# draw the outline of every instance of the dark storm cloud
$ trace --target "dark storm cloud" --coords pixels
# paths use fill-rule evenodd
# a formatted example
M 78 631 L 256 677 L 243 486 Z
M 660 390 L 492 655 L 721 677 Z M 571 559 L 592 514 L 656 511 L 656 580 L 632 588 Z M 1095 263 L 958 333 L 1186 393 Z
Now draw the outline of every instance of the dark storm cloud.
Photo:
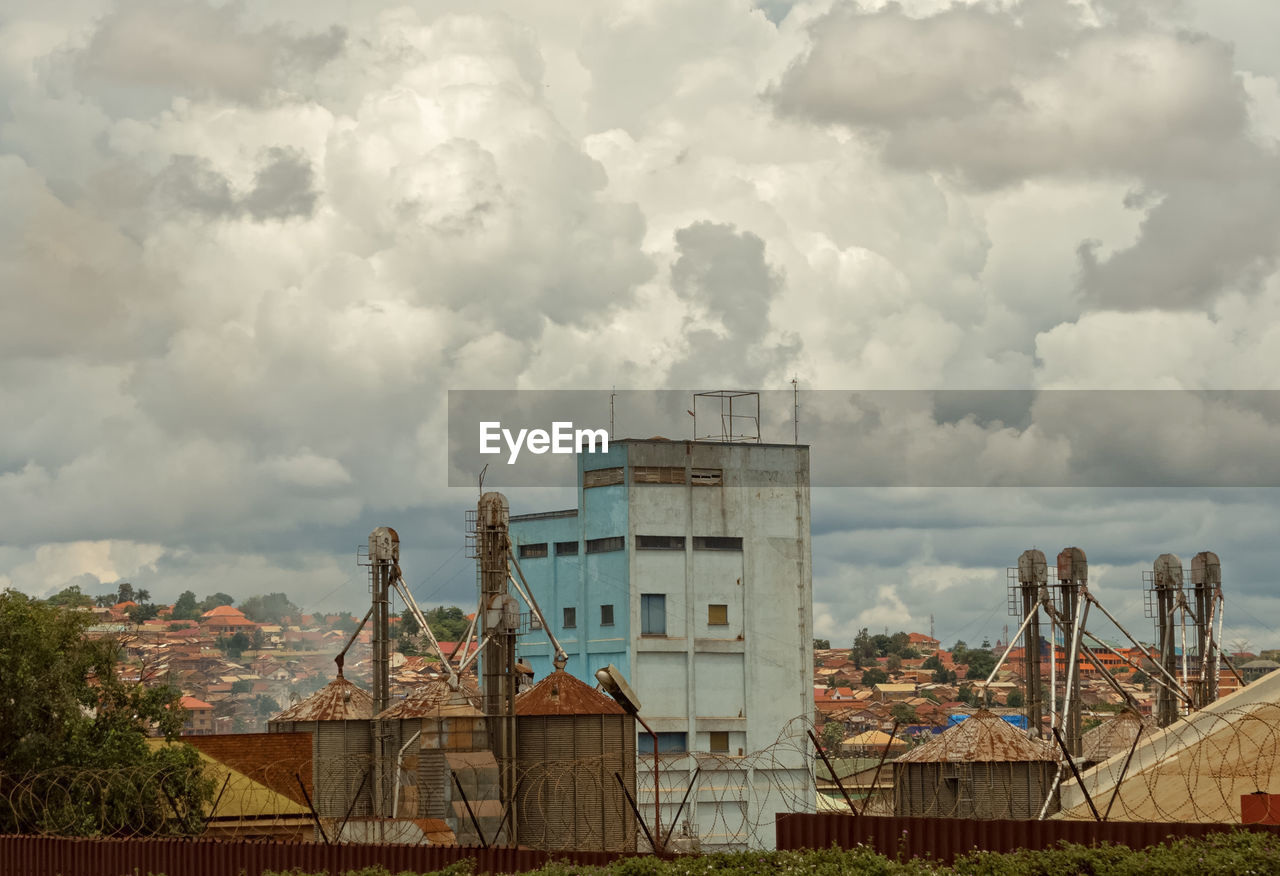
M 315 175 L 310 160 L 301 151 L 272 146 L 261 157 L 252 189 L 242 196 L 235 191 L 229 178 L 218 170 L 207 157 L 176 154 L 156 179 L 156 192 L 166 206 L 179 212 L 192 213 L 209 219 L 235 219 L 246 213 L 257 221 L 280 220 L 310 217 L 319 194 L 315 189 Z
M 977 188 L 1001 188 L 1040 176 L 1137 178 L 1148 192 L 1147 201 L 1126 204 L 1146 211 L 1139 241 L 1107 258 L 1099 258 L 1091 241 L 1081 244 L 1080 294 L 1089 306 L 1108 309 L 1193 308 L 1228 289 L 1251 289 L 1274 267 L 1280 235 L 1280 166 L 1272 150 L 1257 145 L 1249 135 L 1249 102 L 1228 43 L 1183 29 L 1166 3 L 1134 2 L 1095 4 L 1098 22 L 1085 21 L 1083 7 L 1060 0 L 1011 6 L 953 5 L 932 15 L 911 16 L 896 2 L 870 13 L 844 3 L 810 25 L 811 49 L 794 63 L 768 93 L 778 113 L 856 129 L 880 145 L 885 160 L 900 167 L 943 171 Z
M 693 386 L 724 382 L 714 375 L 733 373 L 738 381 L 758 385 L 799 351 L 800 341 L 792 336 L 773 344 L 765 337 L 770 327 L 770 307 L 783 282 L 777 271 L 767 263 L 764 240 L 749 231 L 740 232 L 732 225 L 702 221 L 677 230 L 675 240 L 678 256 L 671 269 L 671 284 L 677 295 L 724 329 L 693 327 L 684 332 L 688 350 L 684 360 L 674 363 L 667 377 L 670 384 Z
M 265 163 L 256 174 L 254 188 L 243 201 L 245 208 L 256 220 L 300 218 L 309 217 L 314 209 L 318 195 L 315 189 L 315 175 L 309 159 L 300 151 L 274 147 L 268 151 Z

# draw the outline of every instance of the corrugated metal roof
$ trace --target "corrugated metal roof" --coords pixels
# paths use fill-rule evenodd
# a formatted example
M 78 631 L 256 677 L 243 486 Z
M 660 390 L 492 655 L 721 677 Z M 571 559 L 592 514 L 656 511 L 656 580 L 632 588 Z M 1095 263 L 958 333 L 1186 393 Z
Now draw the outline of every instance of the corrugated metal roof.
M 930 741 L 898 758 L 896 763 L 969 762 L 1002 762 L 1057 761 L 1057 750 L 1050 744 L 1029 738 L 1021 731 L 988 710 L 979 710 L 968 719 L 952 727 Z
M 548 675 L 517 698 L 515 710 L 518 716 L 573 715 L 626 714 L 619 704 L 608 696 L 562 670 L 557 670 Z
M 1144 720 L 1132 710 L 1128 710 L 1083 734 L 1081 741 L 1083 759 L 1090 761 L 1100 762 L 1121 753 L 1127 753 L 1138 735 L 1153 732 L 1155 728 L 1154 724 Z
M 373 699 L 370 694 L 343 677 L 338 677 L 305 699 L 283 711 L 270 720 L 274 722 L 294 722 L 369 719 L 373 717 Z
M 469 677 L 461 677 L 461 690 L 455 691 L 450 688 L 446 680 L 438 679 L 429 681 L 419 686 L 406 698 L 392 705 L 377 717 L 386 719 L 395 718 L 410 718 L 473 715 L 480 716 L 483 699 L 475 680 Z

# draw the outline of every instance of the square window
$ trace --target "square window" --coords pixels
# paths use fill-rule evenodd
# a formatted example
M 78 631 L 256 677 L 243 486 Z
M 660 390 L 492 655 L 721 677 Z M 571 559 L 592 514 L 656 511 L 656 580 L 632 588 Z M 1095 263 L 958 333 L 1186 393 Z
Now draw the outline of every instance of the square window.
M 660 732 L 657 734 L 658 754 L 664 754 L 683 753 L 687 752 L 686 733 L 682 732 Z M 638 737 L 637 746 L 637 752 L 652 753 L 654 744 L 653 737 L 645 732 L 641 732 Z
M 727 604 L 710 604 L 708 607 L 708 625 L 713 626 L 717 626 L 728 625 L 728 619 Z
M 567 629 L 576 628 L 576 607 L 565 607 L 563 610 L 563 621 L 562 628 Z
M 579 543 L 576 541 L 568 541 L 564 542 L 555 542 L 555 552 L 556 556 L 575 555 L 579 554 Z
M 614 607 L 611 603 L 605 605 L 601 605 L 601 620 L 600 622 L 602 626 L 610 626 L 614 625 Z
M 726 731 L 713 731 L 709 733 L 709 751 L 715 753 L 727 753 L 729 750 L 729 733 Z
M 641 594 L 641 635 L 647 635 L 666 636 L 665 594 Z

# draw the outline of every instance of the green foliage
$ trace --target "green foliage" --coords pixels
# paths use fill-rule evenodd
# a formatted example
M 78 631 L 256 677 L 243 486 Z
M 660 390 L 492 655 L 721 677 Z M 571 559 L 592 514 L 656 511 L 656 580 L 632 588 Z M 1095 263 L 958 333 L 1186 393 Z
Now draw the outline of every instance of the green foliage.
M 863 672 L 861 679 L 860 684 L 865 687 L 888 682 L 889 676 L 885 671 L 878 668 L 869 668 Z
M 713 876 L 782 874 L 786 876 L 843 876 L 847 874 L 873 874 L 877 876 L 925 876 L 948 873 L 982 876 L 1072 876 L 1079 874 L 1107 874 L 1117 876 L 1143 876 L 1148 873 L 1169 876 L 1229 876 L 1280 873 L 1280 837 L 1269 833 L 1234 830 L 1138 850 L 1110 844 L 1087 846 L 1067 844 L 1045 851 L 1024 850 L 1012 853 L 975 852 L 957 859 L 953 868 L 935 862 L 907 858 L 900 852 L 891 858 L 864 847 L 789 851 L 722 853 L 664 859 L 644 855 L 621 858 L 606 866 L 595 867 L 556 861 L 529 873 L 533 876 Z M 476 871 L 474 859 L 464 859 L 437 872 L 441 876 L 468 876 Z M 345 872 L 342 876 L 394 876 L 387 869 L 378 866 Z M 265 871 L 263 876 L 309 876 L 301 871 Z
M 470 623 L 462 609 L 456 606 L 441 606 L 424 613 L 425 618 L 433 633 L 439 640 L 454 642 L 458 641 L 465 635 Z
M 0 708 L 0 750 L 5 756 L 0 777 L 0 799 L 13 799 L 17 783 L 24 787 L 24 799 L 46 800 L 46 805 L 25 809 L 0 807 L 0 832 L 59 832 L 77 834 L 112 832 L 186 832 L 197 824 L 203 803 L 212 797 L 212 782 L 204 779 L 194 750 L 184 745 L 152 749 L 147 743 L 147 729 L 154 725 L 168 740 L 180 733 L 186 714 L 179 704 L 180 692 L 167 685 L 148 687 L 123 683 L 116 673 L 117 643 L 110 638 L 88 639 L 83 635 L 93 616 L 35 600 L 8 589 L 0 597 L 0 678 L 5 679 Z M 174 798 L 160 805 L 164 793 Z
M 195 593 L 189 590 L 183 592 L 174 603 L 171 617 L 175 620 L 197 620 L 202 613 L 201 609 L 196 600 Z
M 916 708 L 906 703 L 900 702 L 894 704 L 891 709 L 891 717 L 900 724 L 913 724 L 917 722 Z
M 972 680 L 985 680 L 995 667 L 997 660 L 996 656 L 989 650 L 974 649 L 965 651 L 963 662 L 957 658 L 956 663 L 962 663 L 968 666 L 968 678 Z
M 838 751 L 846 735 L 844 726 L 839 721 L 828 721 L 823 728 L 821 735 L 822 746 L 828 751 Z
M 241 603 L 240 608 L 247 618 L 258 623 L 270 623 L 279 624 L 287 617 L 298 614 L 300 609 L 288 599 L 286 594 L 277 592 L 265 595 L 259 595 L 253 596 Z
M 813 641 L 813 646 L 814 650 L 826 650 L 831 648 L 830 641 L 829 639 L 819 639 L 815 638 Z
M 95 601 L 93 597 L 83 593 L 78 585 L 72 585 L 65 588 L 58 593 L 45 600 L 51 605 L 73 607 L 92 607 Z
M 231 683 L 231 694 L 247 693 L 251 692 L 253 684 L 252 680 L 244 679 L 239 679 Z
M 937 670 L 943 668 L 939 657 L 935 654 L 925 659 L 922 665 L 923 669 Z
M 151 620 L 158 616 L 159 606 L 149 603 L 134 605 L 127 610 L 127 614 L 133 624 L 139 625 L 148 620 Z
M 1010 708 L 1021 708 L 1025 703 L 1025 699 L 1023 693 L 1018 690 L 1013 690 L 1008 696 L 1006 700 L 1006 705 Z
M 217 592 L 203 599 L 199 606 L 199 610 L 200 614 L 221 606 L 233 604 L 234 598 L 227 594 L 221 592 Z

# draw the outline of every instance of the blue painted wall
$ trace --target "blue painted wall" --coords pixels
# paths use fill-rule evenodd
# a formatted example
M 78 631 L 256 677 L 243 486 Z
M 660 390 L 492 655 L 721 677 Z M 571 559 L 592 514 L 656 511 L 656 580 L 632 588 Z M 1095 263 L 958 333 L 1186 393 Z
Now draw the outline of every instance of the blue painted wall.
M 587 554 L 585 541 L 627 535 L 627 487 L 623 484 L 582 489 L 582 471 L 626 465 L 626 446 L 614 446 L 608 452 L 580 456 L 578 471 L 578 512 L 577 516 L 511 521 L 510 533 L 517 552 L 520 544 L 548 543 L 548 557 L 520 560 L 521 568 L 550 627 L 569 656 L 567 672 L 594 686 L 596 670 L 612 663 L 629 676 L 630 608 L 628 545 L 623 550 Z M 517 655 L 533 667 L 536 681 L 552 671 L 553 648 L 541 631 L 531 631 L 518 638 Z M 574 540 L 580 545 L 576 556 L 556 556 L 554 544 Z M 564 628 L 565 607 L 576 608 L 576 627 Z M 601 605 L 613 605 L 613 624 L 607 626 L 602 623 Z M 543 510 L 513 508 L 514 516 Z

